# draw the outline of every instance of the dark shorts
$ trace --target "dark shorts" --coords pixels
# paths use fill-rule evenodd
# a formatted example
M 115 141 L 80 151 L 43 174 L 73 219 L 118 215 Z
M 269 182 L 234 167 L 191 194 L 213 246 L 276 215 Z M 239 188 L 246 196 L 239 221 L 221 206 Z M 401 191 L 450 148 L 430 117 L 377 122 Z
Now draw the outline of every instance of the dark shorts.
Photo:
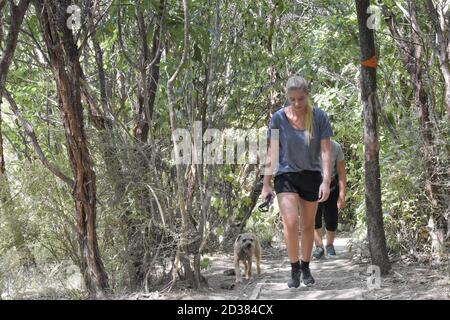
M 274 185 L 276 193 L 291 192 L 296 193 L 303 199 L 307 201 L 317 201 L 319 197 L 319 189 L 322 182 L 322 177 L 321 172 L 317 171 L 307 171 L 306 170 L 299 172 L 295 172 L 283 173 L 275 176 Z
M 337 203 L 339 195 L 339 188 L 336 186 L 334 190 L 330 192 L 329 198 L 323 203 L 319 203 L 318 208 L 315 219 L 315 229 L 319 229 L 322 228 L 322 217 L 324 217 L 326 230 L 333 232 L 337 230 L 338 222 L 338 210 Z

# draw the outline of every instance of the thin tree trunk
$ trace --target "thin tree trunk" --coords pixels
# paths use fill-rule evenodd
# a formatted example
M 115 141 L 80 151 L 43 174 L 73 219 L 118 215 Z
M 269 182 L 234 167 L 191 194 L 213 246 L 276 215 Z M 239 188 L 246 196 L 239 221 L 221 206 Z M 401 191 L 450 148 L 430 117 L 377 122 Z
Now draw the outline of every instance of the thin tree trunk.
M 22 226 L 18 218 L 15 214 L 13 201 L 11 197 L 10 187 L 6 173 L 6 167 L 4 153 L 4 149 L 2 129 L 2 113 L 1 109 L 3 96 L 5 88 L 8 73 L 16 48 L 21 25 L 31 0 L 22 0 L 16 5 L 10 1 L 10 12 L 11 24 L 6 41 L 6 46 L 0 61 L 0 205 L 5 216 L 6 223 L 13 240 L 14 245 L 20 255 L 21 262 L 26 265 L 35 265 L 35 259 L 31 251 L 26 245 L 24 236 Z M 0 10 L 2 10 L 6 4 L 6 0 L 0 3 Z M 2 41 L 3 31 L 1 29 L 0 42 Z M 3 17 L 1 22 L 3 24 Z
M 162 49 L 162 41 L 161 37 L 163 33 L 164 18 L 166 5 L 165 0 L 160 0 L 159 6 L 159 10 L 157 16 L 159 18 L 159 22 L 156 25 L 153 36 L 151 52 L 151 61 L 147 61 L 146 68 L 150 69 L 147 76 L 147 85 L 146 90 L 148 93 L 148 100 L 146 104 L 147 115 L 149 130 L 149 135 L 148 139 L 150 144 L 154 143 L 153 142 L 153 138 L 152 125 L 155 102 L 156 98 L 156 94 L 158 86 L 160 74 L 160 69 L 159 65 L 161 57 Z M 152 153 L 154 154 L 154 150 Z
M 450 40 L 450 30 L 449 26 L 450 20 L 450 15 L 449 11 L 444 17 L 443 9 L 438 2 L 435 7 L 432 0 L 427 0 L 427 11 L 435 31 L 435 38 L 431 42 L 438 59 L 440 71 L 444 79 L 444 104 L 446 107 L 448 119 L 450 120 Z M 445 213 L 442 211 L 450 208 L 450 203 L 448 197 L 448 190 L 439 183 L 436 179 L 435 169 L 431 159 L 427 163 L 426 169 L 429 177 L 426 182 L 426 186 L 427 192 L 432 202 L 438 209 L 433 212 L 430 218 L 432 245 L 432 251 L 442 253 L 445 249 L 445 235 L 449 232 L 448 227 L 450 223 L 449 219 L 450 213 Z M 426 157 L 430 159 L 435 155 L 432 144 L 426 146 Z M 426 127 L 428 139 L 432 139 L 430 126 Z M 448 180 L 449 170 L 443 174 L 443 181 Z
M 206 165 L 206 170 L 202 172 L 206 172 L 206 181 L 203 187 L 201 214 L 199 218 L 198 233 L 198 237 L 201 242 L 194 257 L 194 272 L 197 287 L 201 287 L 200 256 L 206 244 L 208 238 L 206 234 L 206 222 L 209 215 L 209 211 L 211 207 L 211 202 L 212 192 L 215 183 L 214 179 L 216 166 L 212 165 Z M 211 45 L 211 47 L 207 91 L 207 112 L 208 126 L 214 127 L 216 123 L 214 118 L 215 108 L 215 93 L 218 53 L 220 42 L 221 27 L 220 10 L 221 0 L 215 0 L 214 17 L 214 32 Z M 197 150 L 195 145 L 192 150 Z
M 143 14 L 138 1 L 136 3 L 136 12 L 138 25 L 142 46 L 142 61 L 140 69 L 141 73 L 142 91 L 138 93 L 142 100 L 140 104 L 140 108 L 138 114 L 138 121 L 135 130 L 135 135 L 138 141 L 143 142 L 153 142 L 151 127 L 152 120 L 157 89 L 160 75 L 159 64 L 161 56 L 162 47 L 161 42 L 161 34 L 163 29 L 165 5 L 165 0 L 160 0 L 159 7 L 156 17 L 158 21 L 155 25 L 155 29 L 153 35 L 151 53 L 147 43 L 147 37 L 148 33 Z
M 83 275 L 86 288 L 92 297 L 103 297 L 108 287 L 108 278 L 102 262 L 98 248 L 96 230 L 96 178 L 86 136 L 83 126 L 83 117 L 81 101 L 81 79 L 82 73 L 79 61 L 79 54 L 74 42 L 72 33 L 66 26 L 66 9 L 71 3 L 67 0 L 62 1 L 50 0 L 35 0 L 35 4 L 43 35 L 49 55 L 51 66 L 54 72 L 60 104 L 63 113 L 67 147 L 71 167 L 75 181 L 73 192 L 76 210 L 78 239 L 80 248 L 81 264 L 80 268 Z
M 420 29 L 417 20 L 417 9 L 415 0 L 409 0 L 410 34 L 408 39 L 401 35 L 399 31 L 394 17 L 384 8 L 385 14 L 389 17 L 387 19 L 390 31 L 398 47 L 404 65 L 410 76 L 413 89 L 414 99 L 414 104 L 420 119 L 420 132 L 422 137 L 425 154 L 425 168 L 427 173 L 426 192 L 433 202 L 435 192 L 432 181 L 433 173 L 433 165 L 432 160 L 434 155 L 433 144 L 433 138 L 430 126 L 430 117 L 428 103 L 428 96 L 423 85 L 423 68 L 421 59 L 422 53 L 422 48 L 420 36 Z
M 183 266 L 186 279 L 195 287 L 196 283 L 194 274 L 190 262 L 188 250 L 188 242 L 189 220 L 185 198 L 185 183 L 183 176 L 182 168 L 180 164 L 176 163 L 176 176 L 178 191 L 178 204 L 182 219 L 182 223 L 181 238 L 178 244 L 178 256 Z M 186 62 L 189 49 L 189 23 L 188 0 L 183 0 L 184 20 L 184 45 L 182 59 L 176 70 L 167 83 L 168 103 L 170 124 L 172 133 L 177 129 L 175 115 L 175 104 L 174 83 L 181 70 Z M 179 154 L 174 134 L 172 134 L 172 140 L 174 147 L 175 156 Z
M 107 91 L 106 79 L 105 72 L 103 64 L 103 53 L 99 43 L 96 37 L 96 28 L 93 21 L 93 13 L 92 11 L 94 8 L 89 7 L 85 9 L 87 10 L 88 14 L 87 22 L 88 30 L 87 34 L 90 34 L 90 38 L 93 46 L 96 64 L 99 84 L 100 98 L 101 104 L 103 108 L 103 116 L 106 118 L 111 118 L 112 114 L 110 109 Z
M 431 129 L 430 116 L 430 109 L 428 103 L 428 95 L 423 84 L 423 70 L 422 53 L 423 49 L 420 35 L 422 34 L 417 18 L 417 4 L 416 0 L 408 0 L 408 9 L 410 25 L 409 38 L 405 39 L 400 33 L 392 13 L 388 13 L 386 8 L 384 8 L 385 13 L 388 17 L 387 21 L 392 35 L 396 42 L 402 58 L 404 65 L 410 76 L 413 89 L 414 103 L 420 122 L 420 127 L 419 129 L 422 139 L 424 154 L 424 162 L 426 175 L 425 180 L 425 192 L 431 203 L 435 206 L 440 202 L 445 203 L 439 197 L 439 183 L 436 179 L 434 162 L 435 152 L 435 147 L 433 141 L 433 134 Z M 431 232 L 434 238 L 438 239 L 443 238 L 436 235 L 445 232 L 439 229 L 445 229 L 445 220 L 444 216 L 440 214 L 433 214 L 432 220 L 438 223 L 432 223 L 434 228 Z M 436 242 L 432 248 L 440 251 L 440 245 Z M 441 245 L 444 243 L 442 239 Z
M 359 25 L 359 30 L 362 66 L 361 67 L 361 97 L 364 107 L 364 133 L 365 155 L 365 191 L 369 246 L 372 262 L 379 267 L 382 274 L 386 274 L 390 270 L 390 265 L 387 253 L 382 211 L 379 160 L 379 149 L 377 124 L 376 73 L 376 66 L 373 62 L 376 54 L 373 30 L 367 28 L 366 23 L 369 16 L 367 10 L 370 4 L 370 0 L 356 0 L 356 6 Z
M 426 192 L 431 200 L 432 203 L 437 204 L 436 193 L 437 193 L 436 186 L 437 185 L 434 180 L 434 168 L 433 159 L 435 154 L 433 144 L 433 138 L 432 131 L 430 127 L 430 116 L 428 104 L 428 96 L 423 85 L 423 71 L 421 58 L 422 52 L 421 40 L 419 36 L 420 29 L 417 20 L 417 8 L 415 0 L 409 0 L 409 8 L 411 24 L 411 49 L 414 58 L 410 74 L 413 82 L 414 100 L 419 115 L 421 127 L 420 130 L 423 142 L 423 146 L 425 151 L 425 168 L 427 175 L 425 184 Z
M 67 184 L 68 187 L 73 188 L 75 182 L 70 178 L 65 175 L 61 170 L 51 163 L 49 162 L 40 146 L 32 126 L 25 118 L 23 118 L 19 109 L 19 108 L 9 92 L 5 90 L 4 95 L 8 102 L 12 111 L 20 122 L 26 133 L 31 140 L 34 149 L 40 160 L 45 167 L 57 177 Z
M 447 114 L 450 121 L 450 68 L 449 64 L 450 46 L 450 30 L 448 26 L 449 21 L 445 21 L 449 17 L 442 17 L 444 20 L 444 30 L 442 29 L 437 6 L 435 6 L 432 0 L 427 0 L 426 2 L 428 11 L 426 10 L 431 20 L 433 27 L 435 31 L 435 39 L 432 39 L 432 44 L 436 51 L 439 63 L 440 70 L 442 75 L 444 79 L 445 85 L 444 105 L 446 106 Z M 447 34 L 447 37 L 444 35 Z
M 142 46 L 141 61 L 139 66 L 140 78 L 141 83 L 138 87 L 137 93 L 139 106 L 136 118 L 136 124 L 134 130 L 136 148 L 140 165 L 143 172 L 148 172 L 155 164 L 156 152 L 153 142 L 152 121 L 157 89 L 159 82 L 160 72 L 159 65 L 162 51 L 161 38 L 164 28 L 165 0 L 160 0 L 158 9 L 155 16 L 157 20 L 153 33 L 151 50 L 148 46 L 148 27 L 145 22 L 145 18 L 143 14 L 143 10 L 140 6 L 141 0 L 136 0 L 136 13 L 141 46 Z M 137 289 L 141 287 L 148 271 L 146 262 L 147 250 L 143 244 L 141 229 L 143 223 L 142 219 L 137 219 L 131 216 L 127 216 L 129 251 L 130 258 L 129 265 L 129 271 L 131 282 L 131 287 Z M 147 212 L 152 217 L 156 214 L 154 198 L 149 193 L 145 186 L 138 194 L 137 201 L 142 208 Z M 145 148 L 145 152 L 138 151 L 140 148 Z M 148 283 L 143 285 L 148 288 Z M 160 237 L 156 234 L 154 238 Z M 153 229 L 152 232 L 157 233 Z

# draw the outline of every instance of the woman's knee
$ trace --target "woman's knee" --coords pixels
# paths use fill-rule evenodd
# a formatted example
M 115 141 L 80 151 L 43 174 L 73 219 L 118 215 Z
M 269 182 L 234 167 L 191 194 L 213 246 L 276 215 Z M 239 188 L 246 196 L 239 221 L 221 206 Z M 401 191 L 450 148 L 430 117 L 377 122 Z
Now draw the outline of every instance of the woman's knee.
M 302 220 L 302 227 L 307 231 L 311 229 L 314 229 L 318 221 L 317 221 L 315 213 L 314 211 L 308 212 L 304 211 L 303 213 Z
M 298 195 L 294 194 L 283 193 L 278 195 L 278 202 L 284 225 L 289 230 L 298 228 L 299 219 L 298 215 L 299 211 L 298 202 Z
M 285 214 L 283 217 L 283 222 L 288 231 L 295 231 L 298 229 L 298 225 L 299 221 L 298 217 L 292 214 Z
M 311 224 L 306 224 L 302 226 L 302 232 L 308 233 L 309 232 L 313 232 L 315 229 L 315 223 L 309 223 Z

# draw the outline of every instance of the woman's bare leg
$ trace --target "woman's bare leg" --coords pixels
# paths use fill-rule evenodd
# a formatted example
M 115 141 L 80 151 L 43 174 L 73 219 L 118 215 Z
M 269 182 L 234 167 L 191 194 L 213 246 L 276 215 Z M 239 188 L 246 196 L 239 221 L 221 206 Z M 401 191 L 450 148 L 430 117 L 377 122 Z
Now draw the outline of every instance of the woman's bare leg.
M 327 246 L 332 245 L 334 244 L 335 234 L 337 232 L 333 231 L 328 231 L 328 229 L 326 233 L 327 235 Z
M 287 283 L 289 288 L 297 288 L 300 286 L 301 268 L 299 261 L 299 196 L 295 193 L 281 193 L 277 195 L 281 214 L 283 221 L 284 235 L 289 257 L 291 264 L 291 277 Z
M 315 229 L 314 235 L 315 243 L 316 247 L 323 247 L 323 233 L 322 228 L 318 228 L 320 229 Z
M 299 261 L 299 237 L 298 233 L 299 227 L 299 198 L 298 194 L 294 193 L 281 193 L 277 194 L 277 198 L 283 222 L 284 236 L 290 262 L 294 263 Z

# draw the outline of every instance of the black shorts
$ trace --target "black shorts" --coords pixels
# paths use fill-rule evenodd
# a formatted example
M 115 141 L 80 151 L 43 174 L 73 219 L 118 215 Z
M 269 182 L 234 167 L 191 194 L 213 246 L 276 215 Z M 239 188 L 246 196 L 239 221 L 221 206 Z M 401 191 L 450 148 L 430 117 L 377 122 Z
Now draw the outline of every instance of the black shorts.
M 291 192 L 296 193 L 304 200 L 313 202 L 318 200 L 319 196 L 319 189 L 322 182 L 322 177 L 321 172 L 317 171 L 311 171 L 303 170 L 305 171 L 283 173 L 275 176 L 274 184 L 276 193 Z
M 339 188 L 337 185 L 334 190 L 330 192 L 329 198 L 325 202 L 319 203 L 318 208 L 315 219 L 315 229 L 319 229 L 322 228 L 322 216 L 325 221 L 325 226 L 327 231 L 331 231 L 333 232 L 337 230 L 338 222 L 338 210 L 337 203 L 339 196 Z

